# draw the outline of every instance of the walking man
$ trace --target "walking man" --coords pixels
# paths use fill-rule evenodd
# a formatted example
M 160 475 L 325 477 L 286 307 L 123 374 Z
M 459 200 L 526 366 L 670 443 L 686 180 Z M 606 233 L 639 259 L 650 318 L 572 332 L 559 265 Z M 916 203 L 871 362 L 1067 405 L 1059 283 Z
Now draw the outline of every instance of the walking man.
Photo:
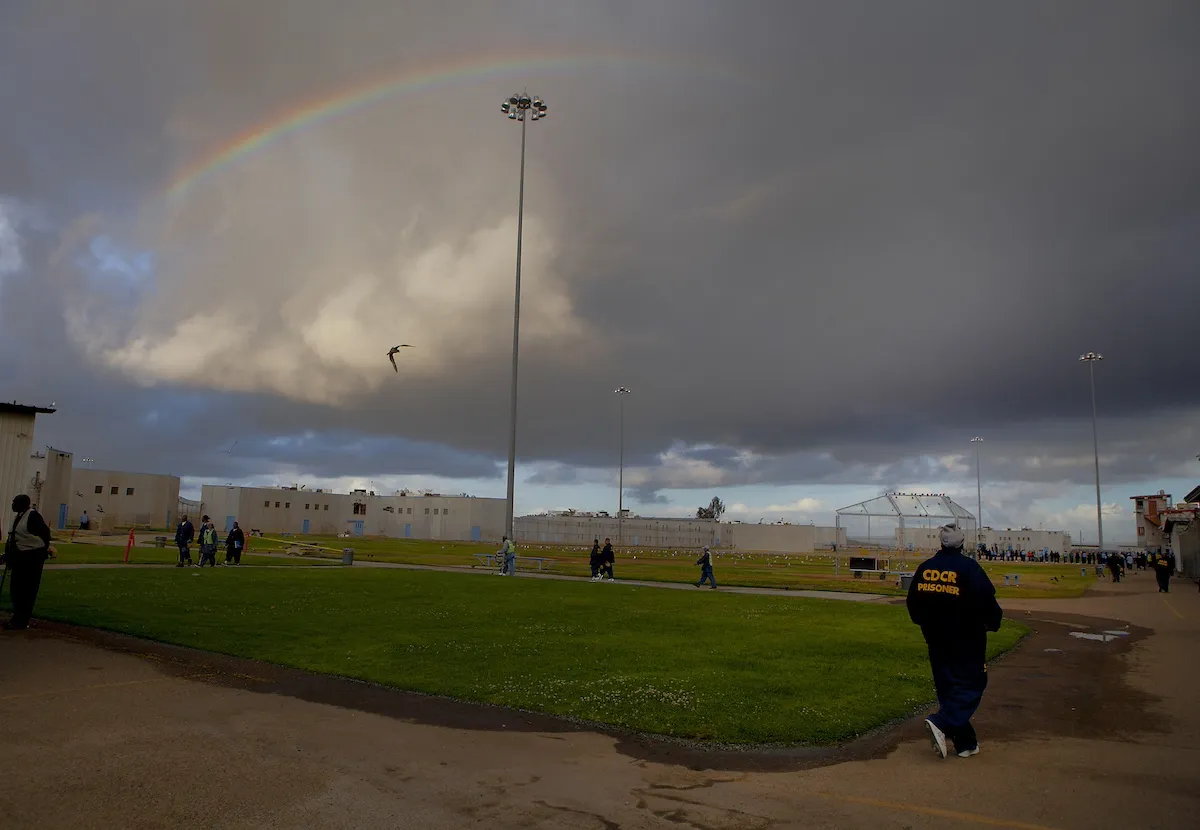
M 11 507 L 16 516 L 5 543 L 3 556 L 4 564 L 10 575 L 10 596 L 13 612 L 11 619 L 3 625 L 3 630 L 24 630 L 28 628 L 39 589 L 44 563 L 50 552 L 50 530 L 38 512 L 32 508 L 30 497 L 24 493 L 14 498 Z
M 599 539 L 595 538 L 589 559 L 589 563 L 591 574 L 591 580 L 596 581 L 600 578 L 601 558 Z
M 1169 593 L 1169 587 L 1170 579 L 1174 572 L 1175 568 L 1175 563 L 1174 554 L 1169 551 L 1166 553 L 1156 553 L 1153 559 L 1153 566 L 1158 585 L 1158 591 L 1162 593 Z
M 179 551 L 179 561 L 175 567 L 191 566 L 192 562 L 190 554 L 190 545 L 195 537 L 195 531 L 193 526 L 185 514 L 177 527 L 175 538 L 175 542 Z
M 502 559 L 502 566 L 500 571 L 500 575 L 515 576 L 515 568 L 516 548 L 514 543 L 505 535 L 502 539 L 502 544 L 501 548 L 497 553 L 497 557 Z
M 244 533 L 237 522 L 235 520 L 225 542 L 226 554 L 225 565 L 239 565 L 241 556 L 245 541 Z
M 717 586 L 713 572 L 711 551 L 709 547 L 705 546 L 701 557 L 697 560 L 696 564 L 702 568 L 700 581 L 697 583 L 697 587 L 702 587 L 708 580 L 712 589 L 716 589 Z
M 206 517 L 202 524 L 199 538 L 200 556 L 199 567 L 204 567 L 207 561 L 210 567 L 215 567 L 216 563 L 215 558 L 218 545 L 218 539 L 213 522 Z
M 615 554 L 610 539 L 606 538 L 604 547 L 601 553 L 601 581 L 606 577 L 609 581 L 615 581 L 615 577 L 613 571 L 613 566 L 615 562 Z
M 976 734 L 970 722 L 980 703 L 987 684 L 986 659 L 987 632 L 999 630 L 1003 613 L 995 598 L 995 589 L 980 564 L 963 555 L 964 533 L 957 525 L 945 525 L 940 532 L 941 550 L 918 567 L 908 592 L 907 605 L 911 620 L 920 626 L 926 642 L 939 705 L 939 710 L 924 721 L 933 747 L 943 759 L 948 753 L 947 740 L 951 741 L 957 754 L 963 758 L 977 754 L 979 750 Z

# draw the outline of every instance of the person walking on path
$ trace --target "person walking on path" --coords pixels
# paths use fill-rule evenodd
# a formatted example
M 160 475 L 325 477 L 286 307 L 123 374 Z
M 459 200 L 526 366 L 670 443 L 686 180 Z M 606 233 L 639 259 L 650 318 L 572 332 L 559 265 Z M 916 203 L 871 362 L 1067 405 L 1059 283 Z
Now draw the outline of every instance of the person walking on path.
M 40 586 L 44 563 L 53 552 L 50 547 L 51 533 L 43 518 L 32 506 L 30 496 L 21 493 L 13 499 L 11 507 L 16 515 L 5 543 L 1 558 L 10 578 L 10 598 L 13 611 L 11 619 L 3 625 L 3 630 L 24 630 L 28 628 Z
M 177 527 L 174 540 L 179 550 L 179 561 L 176 567 L 192 566 L 192 562 L 190 554 L 190 545 L 195 537 L 195 528 L 185 514 Z
M 1003 612 L 996 600 L 994 587 L 980 565 L 962 553 L 965 535 L 957 525 L 946 525 L 940 529 L 941 550 L 917 568 L 907 596 L 907 606 L 912 622 L 919 626 L 926 641 L 939 707 L 925 722 L 934 749 L 944 759 L 948 753 L 947 740 L 951 741 L 959 757 L 969 757 L 978 753 L 978 739 L 970 721 L 980 704 L 987 685 L 986 652 L 987 632 L 999 630 Z
M 495 555 L 502 560 L 502 564 L 499 575 L 504 576 L 515 576 L 515 570 L 516 546 L 506 535 L 502 539 L 501 549 Z
M 700 581 L 697 583 L 697 587 L 702 587 L 707 580 L 713 590 L 717 588 L 713 571 L 711 551 L 709 547 L 705 546 L 701 557 L 697 560 L 696 564 L 702 568 Z
M 207 561 L 210 567 L 215 567 L 216 563 L 215 559 L 218 546 L 218 537 L 214 525 L 211 520 L 206 519 L 202 525 L 199 538 L 200 556 L 199 565 L 202 569 Z
M 1107 554 L 1107 563 L 1110 570 L 1113 583 L 1119 583 L 1122 575 L 1122 563 L 1116 554 Z
M 245 542 L 244 532 L 240 528 L 239 524 L 235 521 L 225 541 L 226 552 L 225 565 L 239 565 L 242 552 Z
M 1164 554 L 1160 552 L 1155 555 L 1152 562 L 1160 593 L 1169 593 L 1169 587 L 1170 579 L 1175 570 L 1175 561 L 1174 554 L 1170 552 Z
M 595 538 L 589 559 L 589 564 L 591 575 L 591 580 L 596 581 L 600 578 L 601 558 L 599 539 Z
M 606 538 L 604 547 L 601 553 L 601 581 L 606 578 L 610 581 L 615 581 L 613 566 L 615 562 L 615 554 L 610 539 Z

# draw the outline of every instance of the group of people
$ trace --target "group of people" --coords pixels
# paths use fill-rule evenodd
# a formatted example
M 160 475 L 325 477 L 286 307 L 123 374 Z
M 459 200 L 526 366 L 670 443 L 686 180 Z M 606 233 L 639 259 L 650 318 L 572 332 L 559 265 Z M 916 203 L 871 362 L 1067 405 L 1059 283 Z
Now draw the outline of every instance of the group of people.
M 1169 593 L 1170 579 L 1175 574 L 1177 565 L 1174 553 L 1168 550 L 1166 552 L 1156 551 L 1151 553 L 1139 552 L 1135 558 L 1130 552 L 1124 555 L 1117 553 L 1108 554 L 1106 563 L 1113 583 L 1119 583 L 1122 577 L 1136 566 L 1137 570 L 1151 568 L 1154 572 L 1160 593 Z
M 613 567 L 615 563 L 615 555 L 610 538 L 606 538 L 602 549 L 597 538 L 594 543 L 589 559 L 590 568 L 592 581 L 615 581 Z
M 203 515 L 198 541 L 195 528 L 187 516 L 183 516 L 177 527 L 174 540 L 179 552 L 179 560 L 175 567 L 192 567 L 191 546 L 193 541 L 197 541 L 200 554 L 198 567 L 203 567 L 206 563 L 211 567 L 215 567 L 218 547 L 218 534 L 212 521 L 208 515 Z M 238 523 L 234 520 L 224 543 L 226 553 L 223 565 L 228 566 L 241 564 L 241 555 L 245 546 L 245 536 Z

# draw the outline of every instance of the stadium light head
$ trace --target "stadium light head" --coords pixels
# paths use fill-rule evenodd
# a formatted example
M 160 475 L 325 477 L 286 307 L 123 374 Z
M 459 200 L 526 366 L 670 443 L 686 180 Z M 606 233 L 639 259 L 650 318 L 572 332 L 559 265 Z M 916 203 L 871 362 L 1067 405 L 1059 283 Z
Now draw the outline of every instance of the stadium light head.
M 1079 360 L 1082 362 L 1096 362 L 1104 359 L 1102 355 L 1094 352 L 1089 352 L 1080 356 Z
M 984 441 L 985 440 L 981 437 L 975 437 L 971 439 L 971 443 L 980 443 Z
M 631 390 L 623 386 L 621 386 L 614 390 L 614 394 L 625 395 L 631 394 Z
M 507 100 L 502 102 L 501 111 L 509 119 L 524 122 L 525 120 L 536 121 L 546 117 L 548 108 L 544 100 L 536 96 L 531 96 L 526 93 L 510 95 Z

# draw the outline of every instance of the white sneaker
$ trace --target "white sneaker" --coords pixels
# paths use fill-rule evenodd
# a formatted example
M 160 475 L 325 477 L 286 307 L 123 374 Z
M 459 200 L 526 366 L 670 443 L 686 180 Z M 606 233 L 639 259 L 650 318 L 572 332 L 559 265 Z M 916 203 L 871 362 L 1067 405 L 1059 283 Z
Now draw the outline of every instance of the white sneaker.
M 967 758 L 979 754 L 979 748 L 978 743 L 973 749 L 961 751 L 957 753 L 958 757 L 963 758 Z
M 929 733 L 932 747 L 939 755 L 942 759 L 946 758 L 948 753 L 945 733 L 936 726 L 928 717 L 925 721 L 926 729 Z

